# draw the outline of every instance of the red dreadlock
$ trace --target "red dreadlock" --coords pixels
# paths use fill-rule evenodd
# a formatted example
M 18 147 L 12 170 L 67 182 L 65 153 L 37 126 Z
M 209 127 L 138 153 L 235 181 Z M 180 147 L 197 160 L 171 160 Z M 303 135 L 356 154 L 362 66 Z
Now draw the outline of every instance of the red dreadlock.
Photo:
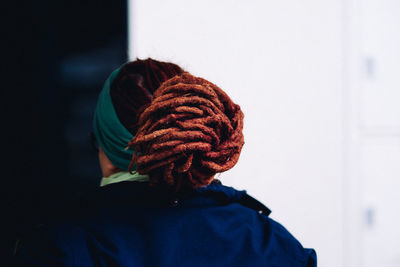
M 242 132 L 244 116 L 239 106 L 233 103 L 227 94 L 217 86 L 208 81 L 201 78 L 195 77 L 187 72 L 165 81 L 154 93 L 152 102 L 139 117 L 138 130 L 134 138 L 130 141 L 129 146 L 134 146 L 135 150 L 131 164 L 136 163 L 139 174 L 149 174 L 151 184 L 166 184 L 172 187 L 177 191 L 184 187 L 194 188 L 208 185 L 216 173 L 225 171 L 233 167 L 238 160 L 244 141 Z

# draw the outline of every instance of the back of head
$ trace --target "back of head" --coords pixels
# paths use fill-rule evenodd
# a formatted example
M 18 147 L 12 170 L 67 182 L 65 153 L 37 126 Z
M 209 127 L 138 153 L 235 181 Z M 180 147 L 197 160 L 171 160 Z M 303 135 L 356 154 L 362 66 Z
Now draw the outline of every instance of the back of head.
M 232 102 L 228 95 L 216 85 L 204 79 L 193 76 L 175 64 L 151 59 L 133 61 L 125 64 L 111 75 L 102 92 L 95 115 L 94 131 L 106 155 L 115 166 L 122 170 L 135 170 L 140 174 L 148 174 L 151 185 L 164 185 L 177 191 L 208 185 L 216 174 L 232 168 L 238 160 L 244 141 L 242 132 L 243 124 L 243 114 L 239 106 Z
M 126 63 L 111 73 L 100 92 L 98 99 L 93 121 L 93 132 L 98 142 L 102 152 L 106 155 L 108 160 L 117 170 L 128 171 L 130 163 L 132 159 L 133 149 L 125 149 L 130 141 L 136 133 L 138 117 L 145 108 L 150 105 L 153 98 L 154 91 L 165 81 L 184 72 L 177 64 L 157 61 L 149 58 L 145 60 L 138 60 Z
M 138 122 L 138 129 L 136 135 L 128 145 L 134 148 L 134 155 L 131 164 L 135 163 L 140 174 L 149 174 L 151 184 L 162 184 L 172 187 L 177 191 L 187 188 L 194 188 L 208 185 L 212 180 L 215 174 L 225 171 L 233 167 L 238 160 L 244 141 L 242 130 L 243 126 L 243 114 L 239 106 L 232 102 L 228 95 L 216 85 L 208 81 L 185 72 L 170 79 L 163 83 L 154 93 L 152 102 L 140 115 Z

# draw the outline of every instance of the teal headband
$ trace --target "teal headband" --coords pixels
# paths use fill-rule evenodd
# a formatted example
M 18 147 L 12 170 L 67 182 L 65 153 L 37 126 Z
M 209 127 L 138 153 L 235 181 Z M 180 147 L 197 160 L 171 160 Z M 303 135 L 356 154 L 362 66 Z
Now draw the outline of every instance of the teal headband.
M 118 118 L 111 99 L 110 90 L 112 82 L 118 74 L 122 66 L 121 67 L 113 71 L 106 81 L 102 90 L 99 95 L 97 105 L 94 116 L 93 125 L 93 130 L 98 143 L 106 155 L 113 165 L 122 170 L 127 171 L 133 155 L 133 148 L 125 150 L 129 142 L 134 136 L 123 126 Z M 132 171 L 137 168 L 134 164 L 131 169 Z

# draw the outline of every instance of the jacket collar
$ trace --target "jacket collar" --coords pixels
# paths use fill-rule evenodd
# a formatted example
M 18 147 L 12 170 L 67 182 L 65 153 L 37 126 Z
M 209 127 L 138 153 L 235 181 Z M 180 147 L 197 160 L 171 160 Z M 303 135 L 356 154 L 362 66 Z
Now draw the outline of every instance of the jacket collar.
M 238 203 L 244 206 L 255 210 L 261 214 L 269 215 L 272 212 L 266 206 L 254 198 L 247 194 L 245 190 L 237 190 L 232 187 L 224 186 L 219 180 L 215 180 L 209 185 L 189 192 L 181 193 L 172 193 L 164 189 L 149 186 L 148 182 L 126 181 L 113 184 L 98 188 L 89 194 L 82 200 L 81 205 L 88 208 L 92 209 L 96 207 L 100 208 L 106 206 L 121 205 L 128 205 L 145 207 L 150 206 L 185 206 L 187 207 L 201 205 L 226 205 L 232 203 Z

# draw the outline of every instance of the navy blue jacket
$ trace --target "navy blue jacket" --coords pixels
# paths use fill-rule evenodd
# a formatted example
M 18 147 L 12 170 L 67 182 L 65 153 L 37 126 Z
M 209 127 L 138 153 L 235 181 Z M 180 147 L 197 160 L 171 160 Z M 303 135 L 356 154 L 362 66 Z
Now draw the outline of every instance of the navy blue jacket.
M 281 225 L 268 217 L 270 211 L 262 204 L 242 191 L 214 183 L 206 187 L 182 194 L 171 194 L 164 190 L 149 187 L 147 183 L 131 182 L 122 182 L 100 188 L 88 196 L 82 204 L 75 216 L 41 228 L 28 239 L 22 240 L 16 256 L 16 265 L 33 266 L 184 266 L 316 266 L 316 255 L 313 249 L 306 249 Z

